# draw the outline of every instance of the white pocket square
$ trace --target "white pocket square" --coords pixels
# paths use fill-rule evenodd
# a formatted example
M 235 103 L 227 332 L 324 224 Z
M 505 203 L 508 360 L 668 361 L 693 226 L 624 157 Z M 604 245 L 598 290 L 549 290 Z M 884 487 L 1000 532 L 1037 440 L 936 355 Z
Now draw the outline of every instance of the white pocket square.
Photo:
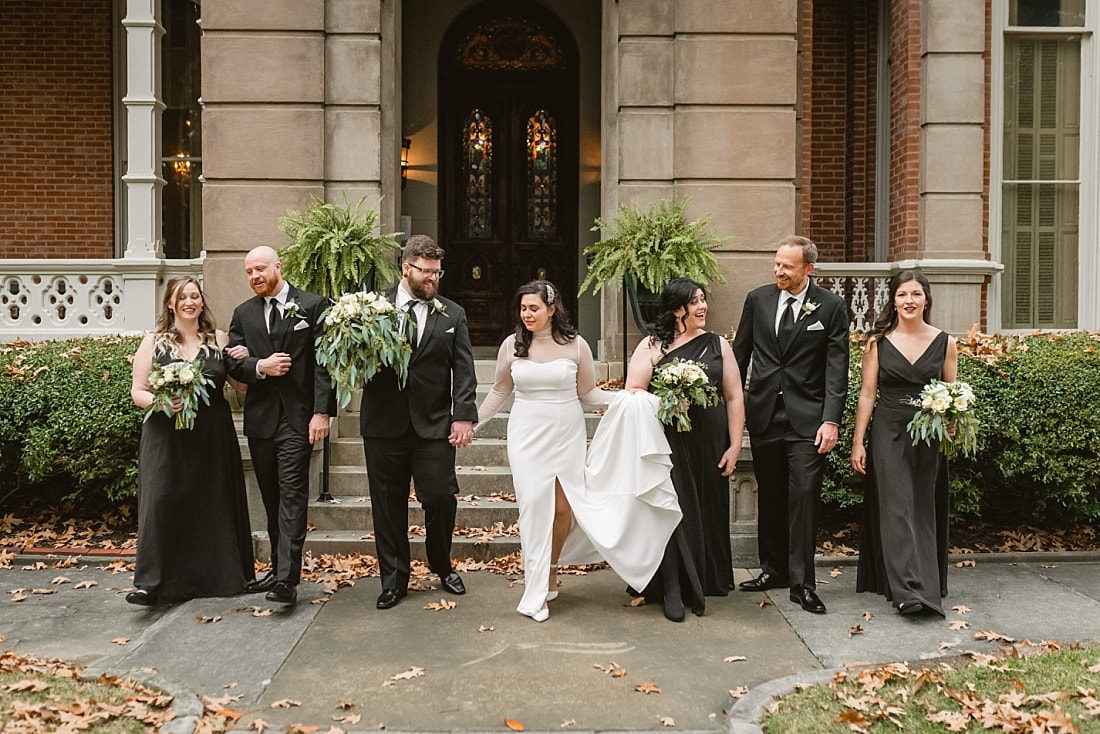
M 304 329 L 309 328 L 309 324 L 305 321 L 299 321 L 293 328 L 294 331 L 296 331 Z
M 823 325 L 819 320 L 809 325 L 806 330 L 808 331 L 812 331 L 825 330 Z
M 452 328 L 448 328 L 445 333 L 454 333 L 454 327 L 450 327 Z

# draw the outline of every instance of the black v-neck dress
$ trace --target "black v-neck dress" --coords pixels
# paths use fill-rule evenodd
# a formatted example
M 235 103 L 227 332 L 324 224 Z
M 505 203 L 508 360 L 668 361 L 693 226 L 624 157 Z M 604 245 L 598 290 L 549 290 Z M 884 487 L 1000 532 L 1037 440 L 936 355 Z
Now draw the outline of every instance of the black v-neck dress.
M 918 409 L 906 401 L 917 398 L 930 379 L 941 379 L 948 341 L 947 332 L 941 332 L 912 365 L 886 337 L 878 339 L 878 398 L 871 422 L 862 518 L 857 590 L 881 593 L 897 607 L 908 602 L 918 602 L 926 609 L 944 616 L 942 597 L 947 595 L 947 558 L 949 517 L 948 470 L 946 459 L 938 450 L 938 443 L 922 442 L 914 446 L 906 427 Z

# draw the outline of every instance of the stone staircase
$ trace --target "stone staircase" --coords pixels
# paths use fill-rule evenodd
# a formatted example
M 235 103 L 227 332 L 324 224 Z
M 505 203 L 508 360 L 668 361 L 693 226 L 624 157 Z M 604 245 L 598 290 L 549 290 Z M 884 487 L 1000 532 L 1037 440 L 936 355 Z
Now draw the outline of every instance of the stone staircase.
M 460 490 L 452 557 L 487 561 L 520 550 L 518 534 L 499 534 L 519 521 L 506 445 L 507 413 L 512 404 L 509 397 L 499 414 L 486 422 L 471 445 L 457 450 L 456 463 Z M 308 516 L 311 527 L 304 547 L 315 555 L 358 553 L 376 555 L 368 487 L 368 475 L 359 428 L 359 397 L 357 393 L 335 421 L 330 442 L 330 492 L 336 502 L 318 502 L 322 461 L 320 446 L 316 447 L 311 467 L 311 493 Z M 735 562 L 755 563 L 755 480 L 751 467 L 751 455 L 746 444 L 731 483 L 731 537 Z M 247 444 L 238 425 L 249 496 L 250 517 L 257 559 L 270 558 L 264 511 L 251 469 Z M 426 560 L 423 531 L 423 512 L 418 501 L 409 501 L 410 545 L 412 559 Z M 479 405 L 492 387 L 495 359 L 475 359 Z M 585 417 L 589 439 L 595 433 L 601 415 L 588 412 Z M 606 379 L 608 365 L 597 363 L 597 379 Z

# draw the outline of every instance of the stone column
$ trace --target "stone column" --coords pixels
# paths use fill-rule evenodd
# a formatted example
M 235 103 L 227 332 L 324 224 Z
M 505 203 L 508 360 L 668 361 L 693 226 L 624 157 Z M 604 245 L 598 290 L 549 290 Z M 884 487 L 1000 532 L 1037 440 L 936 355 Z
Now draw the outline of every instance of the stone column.
M 326 0 L 325 37 L 325 196 L 328 201 L 339 201 L 345 192 L 351 205 L 366 196 L 368 205 L 378 207 L 382 192 L 395 192 L 399 178 L 399 157 L 401 133 L 397 126 L 401 100 L 396 68 L 401 54 L 395 4 L 372 0 Z M 396 196 L 383 199 L 382 226 L 392 228 L 396 220 Z M 383 99 L 392 115 L 383 115 Z
M 294 0 L 205 0 L 202 7 L 202 85 L 204 157 L 203 216 L 206 296 L 222 326 L 226 327 L 233 308 L 251 294 L 242 269 L 243 254 L 257 245 L 283 246 L 288 241 L 278 227 L 278 218 L 290 209 L 305 209 L 309 194 L 325 197 L 325 9 L 323 3 Z

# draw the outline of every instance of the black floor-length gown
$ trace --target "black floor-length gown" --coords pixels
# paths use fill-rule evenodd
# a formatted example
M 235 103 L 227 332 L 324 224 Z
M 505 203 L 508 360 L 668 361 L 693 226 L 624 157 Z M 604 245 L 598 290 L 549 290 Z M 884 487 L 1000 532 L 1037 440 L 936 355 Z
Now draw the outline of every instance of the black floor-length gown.
M 871 421 L 862 518 L 857 592 L 872 591 L 886 596 L 895 607 L 908 602 L 918 602 L 926 609 L 944 616 L 941 598 L 947 594 L 947 556 L 949 520 L 948 465 L 937 444 L 922 442 L 915 447 L 906 427 L 918 409 L 906 401 L 917 398 L 930 379 L 941 379 L 948 341 L 947 332 L 941 332 L 912 365 L 885 337 L 878 340 L 878 399 Z
M 645 591 L 646 601 L 655 602 L 663 599 L 667 589 L 679 587 L 684 604 L 699 615 L 705 610 L 704 596 L 727 596 L 733 580 L 729 522 L 730 509 L 729 478 L 722 476 L 718 464 L 730 443 L 726 404 L 720 401 L 717 406 L 703 407 L 693 405 L 689 411 L 692 430 L 679 433 L 674 426 L 665 426 L 665 433 L 671 448 L 672 469 L 671 475 L 683 517 L 668 543 L 660 569 Z M 709 382 L 722 394 L 723 369 L 720 336 L 704 333 L 666 354 L 658 364 L 658 368 L 678 358 L 699 362 L 705 365 Z
M 157 411 L 143 424 L 139 462 L 138 541 L 134 587 L 148 591 L 164 601 L 179 601 L 197 597 L 226 596 L 242 592 L 254 575 L 250 529 L 241 456 L 230 408 L 221 392 L 228 375 L 219 349 L 214 349 L 204 356 L 204 375 L 214 383 L 208 387 L 210 406 L 200 403 L 193 429 L 175 430 L 175 419 Z M 161 348 L 154 358 L 163 365 L 175 361 Z

